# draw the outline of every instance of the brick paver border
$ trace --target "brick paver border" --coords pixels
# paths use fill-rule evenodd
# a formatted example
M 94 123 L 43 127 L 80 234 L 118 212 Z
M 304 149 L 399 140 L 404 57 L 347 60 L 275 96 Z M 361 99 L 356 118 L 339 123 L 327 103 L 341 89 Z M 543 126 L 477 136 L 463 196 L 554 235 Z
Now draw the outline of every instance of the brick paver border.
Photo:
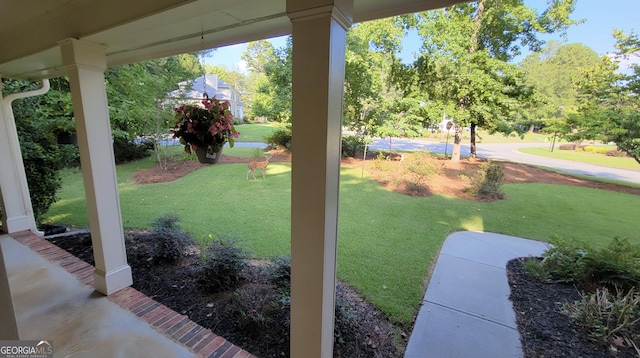
M 190 320 L 187 316 L 179 314 L 131 287 L 127 287 L 109 296 L 109 300 L 119 305 L 144 321 L 161 333 L 176 343 L 186 347 L 199 356 L 207 358 L 219 357 L 240 358 L 256 358 L 248 352 L 232 344 L 222 337 Z M 93 286 L 93 275 L 94 267 L 30 231 L 20 231 L 9 235 L 15 239 L 51 262 L 58 265 L 73 275 L 81 282 L 89 286 Z

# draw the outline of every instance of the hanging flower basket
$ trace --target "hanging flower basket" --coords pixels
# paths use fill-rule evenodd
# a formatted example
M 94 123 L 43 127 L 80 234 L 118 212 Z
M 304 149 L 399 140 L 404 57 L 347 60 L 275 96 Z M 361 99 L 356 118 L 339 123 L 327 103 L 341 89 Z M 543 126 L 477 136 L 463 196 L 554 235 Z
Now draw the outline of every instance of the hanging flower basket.
M 205 164 L 215 164 L 219 163 L 222 157 L 222 147 L 218 148 L 214 148 L 213 146 L 208 146 L 206 147 L 198 147 L 195 151 L 197 157 L 199 162 Z
M 196 105 L 183 105 L 174 109 L 175 115 L 174 138 L 179 138 L 181 144 L 185 146 L 185 152 L 191 154 L 194 150 L 198 158 L 201 163 L 210 164 L 214 164 L 219 162 L 221 158 L 221 153 L 225 143 L 229 142 L 230 147 L 234 147 L 234 139 L 241 135 L 235 129 L 229 101 L 222 101 L 215 98 L 210 99 L 206 97 L 202 101 L 202 106 Z

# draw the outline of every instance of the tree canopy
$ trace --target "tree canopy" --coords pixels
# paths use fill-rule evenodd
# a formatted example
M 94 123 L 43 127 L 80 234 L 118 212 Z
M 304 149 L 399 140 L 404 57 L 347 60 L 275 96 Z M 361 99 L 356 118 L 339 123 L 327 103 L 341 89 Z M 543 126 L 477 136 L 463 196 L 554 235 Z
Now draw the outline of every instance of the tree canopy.
M 520 54 L 523 47 L 535 51 L 540 49 L 544 43 L 538 36 L 543 33 L 561 32 L 577 21 L 569 19 L 575 5 L 575 0 L 560 0 L 551 2 L 545 10 L 540 13 L 524 4 L 522 0 L 481 0 L 417 14 L 417 29 L 423 41 L 422 52 L 413 64 L 407 66 L 395 62 L 393 79 L 405 89 L 404 95 L 424 98 L 427 103 L 441 108 L 453 116 L 456 130 L 452 160 L 459 160 L 462 127 L 471 128 L 471 155 L 475 157 L 475 127 L 481 127 L 493 132 L 498 131 L 506 133 L 523 132 L 526 115 L 524 104 L 533 100 L 533 90 L 526 84 L 523 71 L 508 61 Z
M 640 42 L 634 32 L 628 35 L 616 30 L 613 35 L 617 40 L 616 47 L 619 51 L 618 56 L 602 56 L 599 61 L 589 68 L 584 69 L 580 78 L 576 83 L 579 105 L 577 111 L 567 118 L 564 136 L 569 139 L 578 142 L 582 140 L 602 140 L 606 142 L 615 142 L 619 150 L 626 153 L 640 164 L 640 66 L 636 64 L 632 66 L 630 74 L 619 72 L 618 58 L 626 56 L 639 56 Z

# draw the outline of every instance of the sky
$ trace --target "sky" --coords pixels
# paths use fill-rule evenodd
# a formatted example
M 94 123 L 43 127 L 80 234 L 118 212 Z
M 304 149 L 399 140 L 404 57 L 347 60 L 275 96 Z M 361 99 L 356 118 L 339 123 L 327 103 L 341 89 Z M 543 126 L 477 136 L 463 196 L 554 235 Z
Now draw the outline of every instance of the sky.
M 567 43 L 581 43 L 591 48 L 600 55 L 615 52 L 614 41 L 612 34 L 616 28 L 628 33 L 635 29 L 635 33 L 640 33 L 640 0 L 578 0 L 572 18 L 586 20 L 583 24 L 572 26 L 567 32 Z M 216 49 L 211 57 L 207 58 L 206 63 L 214 65 L 223 65 L 229 70 L 233 70 L 246 73 L 246 64 L 240 59 L 246 48 L 246 43 Z M 411 62 L 420 49 L 420 42 L 418 36 L 414 33 L 410 33 L 403 42 L 403 50 L 400 54 L 400 58 L 405 62 Z M 532 7 L 545 7 L 547 0 L 525 0 L 525 4 Z M 286 40 L 285 36 L 270 40 L 276 48 L 283 47 Z M 545 40 L 565 41 L 558 35 L 540 37 Z M 516 58 L 514 62 L 520 61 L 528 52 Z

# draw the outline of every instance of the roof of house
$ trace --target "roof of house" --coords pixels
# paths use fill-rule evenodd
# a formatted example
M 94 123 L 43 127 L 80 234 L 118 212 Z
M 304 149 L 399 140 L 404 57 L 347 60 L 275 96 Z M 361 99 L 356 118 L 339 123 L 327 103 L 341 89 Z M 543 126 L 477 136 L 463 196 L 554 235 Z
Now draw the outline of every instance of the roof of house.
M 199 77 L 192 81 L 187 81 L 179 83 L 180 89 L 171 92 L 166 95 L 170 98 L 177 98 L 182 97 L 192 99 L 203 99 L 205 92 L 209 98 L 213 98 L 214 96 L 218 99 L 230 99 L 227 95 L 220 91 L 219 89 L 224 87 L 231 88 L 231 86 L 218 78 L 218 76 L 214 74 L 206 74 L 206 75 Z

